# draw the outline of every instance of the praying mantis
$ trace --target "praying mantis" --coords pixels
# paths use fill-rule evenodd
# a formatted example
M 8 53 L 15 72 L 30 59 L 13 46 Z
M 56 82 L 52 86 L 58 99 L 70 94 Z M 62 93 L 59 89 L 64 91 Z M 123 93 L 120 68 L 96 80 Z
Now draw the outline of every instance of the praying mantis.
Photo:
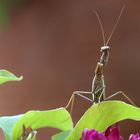
M 126 98 L 131 104 L 135 105 L 132 101 L 124 92 L 120 91 L 117 92 L 106 98 L 105 97 L 105 87 L 104 75 L 103 75 L 105 67 L 107 66 L 108 61 L 109 57 L 109 53 L 110 47 L 108 45 L 109 42 L 119 22 L 121 16 L 125 8 L 125 6 L 123 6 L 118 17 L 116 22 L 115 25 L 114 25 L 110 35 L 107 40 L 106 42 L 105 37 L 103 26 L 99 17 L 98 13 L 96 11 L 94 12 L 98 20 L 101 30 L 103 41 L 103 45 L 100 50 L 102 54 L 99 61 L 96 66 L 95 73 L 95 75 L 92 82 L 92 87 L 90 92 L 86 91 L 74 91 L 69 100 L 65 108 L 67 108 L 71 105 L 70 113 L 72 114 L 73 107 L 75 95 L 77 95 L 93 103 L 94 104 L 99 103 L 105 100 L 107 100 L 119 94 L 120 94 Z M 92 95 L 92 99 L 87 97 L 86 95 Z

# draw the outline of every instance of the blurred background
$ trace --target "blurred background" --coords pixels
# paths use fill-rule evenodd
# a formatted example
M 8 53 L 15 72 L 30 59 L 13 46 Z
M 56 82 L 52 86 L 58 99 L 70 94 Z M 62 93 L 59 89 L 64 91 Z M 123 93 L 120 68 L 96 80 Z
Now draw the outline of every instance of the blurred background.
M 116 30 L 109 44 L 111 48 L 110 53 L 110 57 L 108 66 L 105 72 L 106 88 L 106 97 L 120 90 L 124 91 L 134 102 L 138 106 L 140 106 L 140 88 L 140 35 L 140 0 L 130 0 L 126 1 L 122 0 L 71 0 L 58 0 L 60 1 L 52 0 L 0 0 L 0 68 L 9 70 L 19 76 L 24 75 L 24 80 L 18 83 L 16 82 L 10 83 L 0 86 L 0 115 L 11 115 L 20 114 L 33 109 L 44 110 L 62 107 L 66 105 L 73 91 L 80 90 L 90 91 L 92 79 L 94 75 L 94 70 L 97 62 L 100 56 L 100 48 L 103 44 L 100 28 L 96 17 L 92 11 L 97 10 L 99 14 L 105 30 L 106 38 L 108 37 L 124 3 L 126 7 Z M 75 122 L 81 117 L 84 111 L 92 104 L 76 96 L 73 113 L 73 120 Z M 131 121 L 126 121 L 121 123 L 121 133 L 127 138 L 130 133 L 140 132 L 140 123 Z M 56 130 L 47 128 L 39 130 L 38 140 L 49 139 L 54 132 L 59 132 Z M 124 97 L 118 96 L 113 99 L 120 99 L 126 101 Z M 0 139 L 4 139 L 1 134 Z

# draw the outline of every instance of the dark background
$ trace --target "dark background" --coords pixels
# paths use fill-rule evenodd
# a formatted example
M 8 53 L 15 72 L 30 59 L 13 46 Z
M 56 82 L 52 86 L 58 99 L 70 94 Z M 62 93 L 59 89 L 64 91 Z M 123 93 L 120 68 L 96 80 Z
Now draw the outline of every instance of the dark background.
M 105 72 L 105 76 L 107 88 L 106 97 L 120 90 L 124 91 L 135 103 L 138 106 L 140 106 L 139 98 L 140 78 L 140 11 L 140 0 L 130 0 L 126 1 L 122 0 L 61 0 L 32 0 L 26 1 L 10 10 L 9 22 L 5 26 L 1 26 L 0 31 L 0 67 L 11 71 L 15 73 L 19 76 L 24 75 L 24 80 L 20 82 L 8 83 L 0 87 L 0 115 L 13 115 L 23 113 L 29 110 L 35 109 L 44 110 L 60 107 L 66 105 L 73 91 L 80 90 L 90 91 L 92 79 L 94 75 L 94 71 L 96 64 L 100 56 L 100 48 L 103 44 L 99 25 L 96 17 L 92 12 L 93 10 L 97 10 L 99 14 L 105 30 L 106 37 L 108 37 L 124 3 L 126 7 L 118 26 L 109 44 L 111 48 L 110 53 L 110 58 L 108 66 Z M 76 96 L 73 114 L 73 119 L 76 122 L 84 112 L 91 104 Z M 140 124 L 132 121 L 126 121 L 121 123 L 121 134 L 127 138 L 132 133 L 139 132 Z M 53 129 L 43 129 L 39 131 L 38 140 L 51 139 L 50 137 L 54 131 Z M 126 101 L 123 97 L 119 96 L 114 98 Z

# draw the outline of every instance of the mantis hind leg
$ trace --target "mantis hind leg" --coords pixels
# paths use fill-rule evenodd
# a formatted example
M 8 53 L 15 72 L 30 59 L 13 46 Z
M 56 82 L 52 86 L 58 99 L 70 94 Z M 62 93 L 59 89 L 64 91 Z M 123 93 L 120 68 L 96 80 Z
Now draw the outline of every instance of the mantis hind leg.
M 105 100 L 108 100 L 115 96 L 120 94 L 121 95 L 125 97 L 132 105 L 136 106 L 134 102 L 123 92 L 121 91 L 119 91 L 115 93 L 106 98 Z
M 93 100 L 85 96 L 86 95 L 91 95 L 92 93 L 93 92 L 80 91 L 77 91 L 73 92 L 73 93 L 70 98 L 66 106 L 65 105 L 66 110 L 70 105 L 70 113 L 72 116 L 73 107 L 74 103 L 75 95 L 77 95 L 83 98 L 83 99 L 88 100 L 88 101 L 93 102 Z M 83 96 L 83 94 L 84 94 L 84 95 Z

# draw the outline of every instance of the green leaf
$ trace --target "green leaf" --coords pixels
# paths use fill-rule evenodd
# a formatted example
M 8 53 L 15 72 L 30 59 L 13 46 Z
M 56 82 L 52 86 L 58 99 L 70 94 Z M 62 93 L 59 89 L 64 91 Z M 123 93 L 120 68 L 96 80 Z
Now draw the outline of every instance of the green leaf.
M 64 131 L 52 136 L 52 140 L 64 140 L 68 137 L 72 130 L 68 130 L 70 131 Z
M 58 108 L 60 109 L 56 109 L 47 111 L 30 111 L 26 113 L 25 114 L 22 118 L 17 121 L 13 128 L 12 135 L 12 140 L 19 140 L 20 137 L 22 133 L 23 125 L 26 127 L 30 127 L 34 130 L 39 129 L 37 128 L 50 127 L 57 128 L 63 131 L 67 131 L 72 129 L 73 128 L 73 124 L 70 115 L 67 110 L 63 108 Z
M 6 140 L 11 140 L 12 134 L 12 129 L 14 125 L 22 116 L 23 115 L 18 115 L 16 116 L 10 116 L 0 117 L 0 128 L 3 130 L 4 134 Z
M 86 128 L 90 129 L 93 128 L 101 132 L 102 132 L 108 127 L 119 121 L 125 120 L 126 119 L 130 119 L 140 121 L 140 108 L 125 103 L 120 101 L 105 101 L 98 104 L 96 104 L 92 106 L 87 110 L 83 116 L 76 125 L 72 132 L 71 133 L 65 140 L 79 140 L 81 136 L 83 130 Z
M 23 79 L 23 77 L 22 76 L 18 77 L 17 77 L 12 73 L 6 70 L 0 70 L 0 84 L 1 84 L 11 81 L 19 81 Z

